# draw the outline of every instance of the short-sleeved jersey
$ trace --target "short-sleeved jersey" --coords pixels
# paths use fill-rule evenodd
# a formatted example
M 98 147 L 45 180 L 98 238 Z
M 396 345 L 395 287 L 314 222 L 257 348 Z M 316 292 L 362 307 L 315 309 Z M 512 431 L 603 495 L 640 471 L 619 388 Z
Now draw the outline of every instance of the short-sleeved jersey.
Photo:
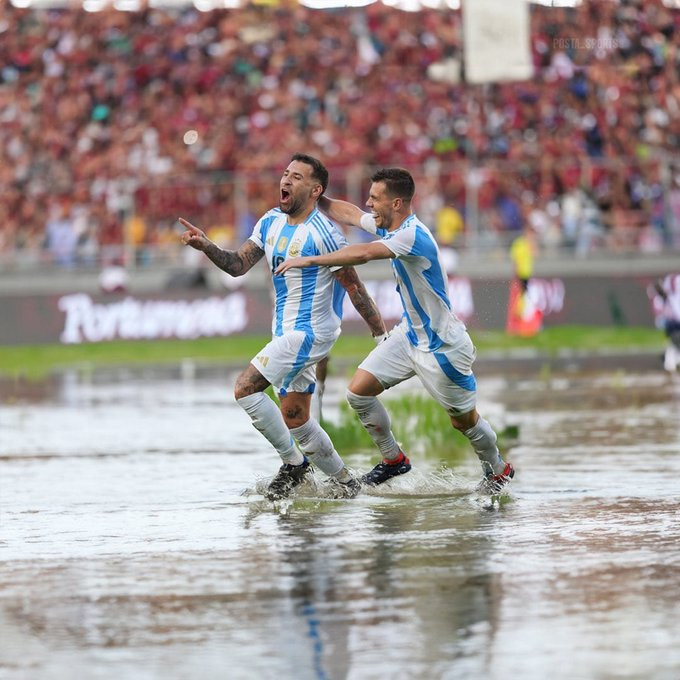
M 376 231 L 384 244 L 397 256 L 392 260 L 393 272 L 397 282 L 397 287 L 405 312 L 405 321 L 408 325 L 407 336 L 413 346 L 426 351 L 434 351 L 459 344 L 461 333 L 466 331 L 465 325 L 453 312 L 448 293 L 448 279 L 438 246 L 430 230 L 413 213 L 393 233 L 380 228 Z
M 275 297 L 272 331 L 273 335 L 280 336 L 289 331 L 302 330 L 316 338 L 325 339 L 337 338 L 340 332 L 344 289 L 328 267 L 313 267 L 288 269 L 283 275 L 272 275 Z M 288 225 L 287 215 L 278 208 L 274 208 L 261 217 L 249 238 L 265 252 L 265 259 L 272 273 L 281 263 L 290 258 L 331 253 L 347 245 L 345 237 L 333 223 L 316 209 L 309 216 L 302 224 Z

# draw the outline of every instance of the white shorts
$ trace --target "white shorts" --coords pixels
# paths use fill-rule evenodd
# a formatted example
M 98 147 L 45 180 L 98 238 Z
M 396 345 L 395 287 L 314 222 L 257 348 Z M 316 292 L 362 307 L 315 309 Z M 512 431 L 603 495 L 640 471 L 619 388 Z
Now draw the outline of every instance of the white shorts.
M 406 336 L 405 329 L 401 323 L 390 334 L 388 338 L 374 349 L 358 367 L 370 373 L 387 389 L 413 376 L 417 375 L 423 385 L 435 400 L 443 406 L 450 415 L 458 415 L 466 413 L 474 409 L 476 405 L 476 381 L 471 368 L 477 352 L 467 332 L 461 333 L 459 344 L 441 351 L 432 352 L 419 350 L 411 344 Z
M 330 352 L 335 340 L 317 340 L 314 336 L 303 331 L 289 331 L 280 336 L 276 336 L 249 362 L 283 395 L 292 392 L 313 393 L 316 385 L 315 365 Z

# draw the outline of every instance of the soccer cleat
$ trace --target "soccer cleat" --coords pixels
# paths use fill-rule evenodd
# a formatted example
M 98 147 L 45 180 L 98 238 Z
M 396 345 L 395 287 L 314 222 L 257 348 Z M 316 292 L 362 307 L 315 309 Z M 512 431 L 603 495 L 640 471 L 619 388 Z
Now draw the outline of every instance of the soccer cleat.
M 280 467 L 278 472 L 269 485 L 265 493 L 265 497 L 269 500 L 273 501 L 287 497 L 293 488 L 301 483 L 308 474 L 313 472 L 310 466 L 309 460 L 305 457 L 303 463 L 298 465 L 284 464 Z
M 329 478 L 328 483 L 328 497 L 336 499 L 349 498 L 353 498 L 357 496 L 361 490 L 362 486 L 360 480 L 355 477 L 350 477 L 348 481 L 342 482 L 335 478 Z
M 506 462 L 505 467 L 502 473 L 493 475 L 488 475 L 482 483 L 483 490 L 492 495 L 500 493 L 505 485 L 507 485 L 514 476 L 515 472 L 514 468 L 511 463 Z
M 361 481 L 365 484 L 373 486 L 378 485 L 393 477 L 407 473 L 412 468 L 409 460 L 401 451 L 399 456 L 395 461 L 383 460 L 370 471 L 361 477 Z

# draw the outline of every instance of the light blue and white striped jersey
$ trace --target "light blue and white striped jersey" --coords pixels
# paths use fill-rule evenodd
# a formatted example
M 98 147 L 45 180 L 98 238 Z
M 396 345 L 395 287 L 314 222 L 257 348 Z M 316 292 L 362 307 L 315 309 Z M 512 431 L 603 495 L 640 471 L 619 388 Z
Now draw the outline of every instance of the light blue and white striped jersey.
M 339 336 L 345 290 L 336 279 L 331 268 L 314 266 L 301 269 L 290 269 L 282 275 L 272 276 L 275 298 L 272 326 L 273 335 L 280 336 L 289 331 L 301 330 L 321 340 L 335 339 Z M 287 215 L 278 208 L 274 208 L 261 217 L 249 239 L 265 251 L 265 258 L 272 274 L 281 263 L 290 258 L 331 253 L 347 245 L 345 237 L 331 221 L 316 209 L 309 216 L 302 224 L 288 225 Z
M 448 294 L 448 277 L 435 240 L 428 227 L 412 214 L 393 233 L 383 229 L 376 230 L 382 241 L 396 256 L 392 261 L 393 272 L 397 282 L 397 287 L 405 312 L 404 317 L 407 324 L 407 337 L 413 346 L 425 351 L 434 351 L 459 344 L 462 333 L 466 331 L 465 324 L 454 314 Z

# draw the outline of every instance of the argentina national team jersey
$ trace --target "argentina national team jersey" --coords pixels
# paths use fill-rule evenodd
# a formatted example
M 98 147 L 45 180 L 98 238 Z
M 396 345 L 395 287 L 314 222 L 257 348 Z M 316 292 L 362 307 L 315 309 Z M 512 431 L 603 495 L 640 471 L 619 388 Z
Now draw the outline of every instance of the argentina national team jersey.
M 392 261 L 393 270 L 397 283 L 397 290 L 402 300 L 407 326 L 407 336 L 412 345 L 419 349 L 432 351 L 458 344 L 462 333 L 467 329 L 454 313 L 448 295 L 448 278 L 435 240 L 427 226 L 412 213 L 397 230 L 390 232 L 382 229 L 376 230 L 383 243 L 397 256 Z
M 334 276 L 332 268 L 314 266 L 300 269 L 290 269 L 282 275 L 273 276 L 275 300 L 272 328 L 273 335 L 280 336 L 287 332 L 300 330 L 320 339 L 333 339 L 339 337 L 344 289 Z M 278 208 L 274 208 L 261 217 L 249 238 L 265 252 L 265 259 L 272 273 L 281 263 L 290 258 L 331 253 L 347 245 L 345 237 L 331 221 L 315 209 L 303 223 L 296 225 L 287 224 L 287 215 Z

